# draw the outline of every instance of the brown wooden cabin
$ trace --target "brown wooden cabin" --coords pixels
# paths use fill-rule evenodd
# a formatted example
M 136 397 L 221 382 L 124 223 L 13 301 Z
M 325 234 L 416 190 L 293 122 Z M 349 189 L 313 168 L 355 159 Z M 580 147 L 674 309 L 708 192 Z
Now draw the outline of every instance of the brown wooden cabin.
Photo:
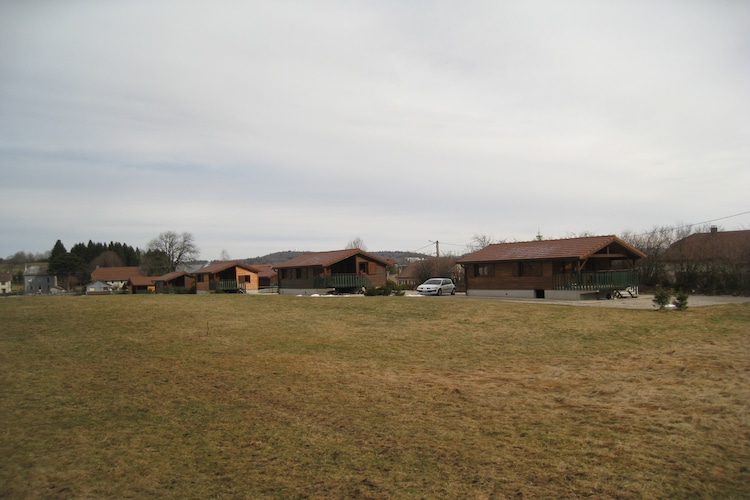
M 141 276 L 133 276 L 128 279 L 126 286 L 130 294 L 152 293 L 156 293 L 156 287 L 154 281 L 155 277 Z
M 185 271 L 175 271 L 161 276 L 154 279 L 157 293 L 165 293 L 169 294 L 180 293 L 189 293 L 195 291 L 195 276 Z
M 196 293 L 200 294 L 212 292 L 237 293 L 257 293 L 259 286 L 258 270 L 252 266 L 240 261 L 223 261 L 210 264 L 194 272 L 196 283 Z
M 637 295 L 638 281 L 637 261 L 647 255 L 615 236 L 595 236 L 577 238 L 494 244 L 462 257 L 457 261 L 464 269 L 467 296 L 501 296 L 527 298 L 552 298 L 573 300 L 603 298 L 625 291 L 630 295 Z
M 358 292 L 365 288 L 372 286 L 385 286 L 387 279 L 388 261 L 380 257 L 357 248 L 352 249 L 318 252 L 308 252 L 283 263 L 274 266 L 278 274 L 279 293 L 298 295 L 335 292 L 340 293 L 347 293 Z
M 720 231 L 713 225 L 708 233 L 694 233 L 674 243 L 661 255 L 659 260 L 664 263 L 667 274 L 679 287 L 704 290 L 747 287 L 750 283 L 750 230 Z

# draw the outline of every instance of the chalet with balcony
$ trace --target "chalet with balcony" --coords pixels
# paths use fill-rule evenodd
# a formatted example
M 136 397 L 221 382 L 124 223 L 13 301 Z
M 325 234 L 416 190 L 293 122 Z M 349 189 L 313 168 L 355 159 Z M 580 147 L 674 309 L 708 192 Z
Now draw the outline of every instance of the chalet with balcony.
M 195 278 L 196 293 L 201 294 L 213 292 L 234 293 L 257 293 L 259 289 L 259 270 L 252 266 L 240 261 L 223 261 L 210 264 L 194 272 Z
M 464 269 L 467 296 L 482 296 L 565 299 L 573 300 L 607 298 L 619 295 L 636 296 L 638 292 L 638 278 L 637 261 L 647 255 L 615 236 L 595 236 L 589 237 L 494 244 L 462 257 L 457 261 Z
M 385 286 L 387 279 L 388 261 L 380 257 L 357 248 L 351 249 L 317 252 L 308 252 L 283 263 L 274 266 L 278 274 L 278 290 L 280 294 L 308 295 L 313 294 L 340 293 L 357 293 L 370 286 Z

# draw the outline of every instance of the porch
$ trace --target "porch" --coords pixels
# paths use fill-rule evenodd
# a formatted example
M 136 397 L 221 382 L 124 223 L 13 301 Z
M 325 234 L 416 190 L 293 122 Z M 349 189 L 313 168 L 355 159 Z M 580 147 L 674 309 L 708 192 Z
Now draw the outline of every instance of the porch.
M 587 273 L 574 273 L 558 274 L 554 275 L 554 290 L 602 291 L 610 291 L 632 289 L 637 290 L 638 284 L 638 270 L 614 270 L 612 271 L 602 271 Z
M 323 275 L 315 277 L 314 282 L 314 288 L 323 289 L 327 288 L 342 289 L 358 289 L 370 287 L 370 281 L 365 275 L 354 273 L 344 273 L 340 274 Z
M 210 281 L 210 290 L 228 293 L 246 293 L 246 283 L 241 281 L 233 280 L 221 280 L 217 281 Z

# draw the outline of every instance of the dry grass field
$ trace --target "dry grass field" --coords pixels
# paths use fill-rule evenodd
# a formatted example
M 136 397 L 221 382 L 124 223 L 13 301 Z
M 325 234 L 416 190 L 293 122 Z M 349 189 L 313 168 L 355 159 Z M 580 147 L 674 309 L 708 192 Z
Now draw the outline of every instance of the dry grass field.
M 750 498 L 750 305 L 728 305 L 667 312 L 589 308 L 470 299 L 385 297 L 325 298 L 273 296 L 177 296 L 37 297 L 0 299 L 0 356 L 2 378 L 0 392 L 0 498 L 653 498 L 657 497 Z

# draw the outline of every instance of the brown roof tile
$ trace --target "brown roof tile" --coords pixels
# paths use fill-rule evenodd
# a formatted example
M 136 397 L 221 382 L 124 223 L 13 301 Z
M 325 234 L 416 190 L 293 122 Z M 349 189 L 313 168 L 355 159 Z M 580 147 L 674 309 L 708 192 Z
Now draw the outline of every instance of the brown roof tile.
M 350 257 L 358 254 L 387 266 L 388 261 L 376 255 L 369 253 L 357 248 L 351 249 L 317 252 L 307 252 L 285 262 L 273 266 L 278 269 L 284 268 L 305 267 L 327 267 Z
M 724 259 L 734 263 L 750 263 L 750 230 L 742 230 L 740 231 L 722 231 L 711 233 L 696 233 L 674 243 L 667 249 L 661 257 L 662 260 L 671 261 L 694 260 L 713 260 Z
M 584 259 L 601 250 L 611 244 L 621 247 L 623 251 L 639 259 L 646 255 L 615 236 L 608 236 L 599 236 L 563 239 L 493 244 L 458 259 L 458 263 L 505 261 L 536 260 L 567 259 Z
M 195 271 L 194 270 L 194 274 L 215 274 L 223 271 L 232 267 L 236 266 L 255 273 L 260 272 L 255 267 L 245 263 L 241 261 L 222 261 L 220 262 L 216 262 L 208 265 Z
M 277 274 L 274 269 L 274 265 L 270 264 L 255 264 L 251 267 L 257 268 L 259 277 L 270 278 L 274 278 Z
M 92 271 L 91 276 L 92 281 L 100 280 L 101 281 L 125 281 L 134 276 L 145 276 L 145 272 L 137 266 L 132 266 L 128 267 L 99 267 Z
M 127 279 L 131 286 L 150 286 L 154 285 L 154 281 L 158 277 L 138 276 L 134 276 Z
M 177 271 L 169 273 L 154 278 L 154 281 L 163 281 L 167 282 L 175 279 L 182 276 L 190 276 L 190 273 L 183 271 Z

